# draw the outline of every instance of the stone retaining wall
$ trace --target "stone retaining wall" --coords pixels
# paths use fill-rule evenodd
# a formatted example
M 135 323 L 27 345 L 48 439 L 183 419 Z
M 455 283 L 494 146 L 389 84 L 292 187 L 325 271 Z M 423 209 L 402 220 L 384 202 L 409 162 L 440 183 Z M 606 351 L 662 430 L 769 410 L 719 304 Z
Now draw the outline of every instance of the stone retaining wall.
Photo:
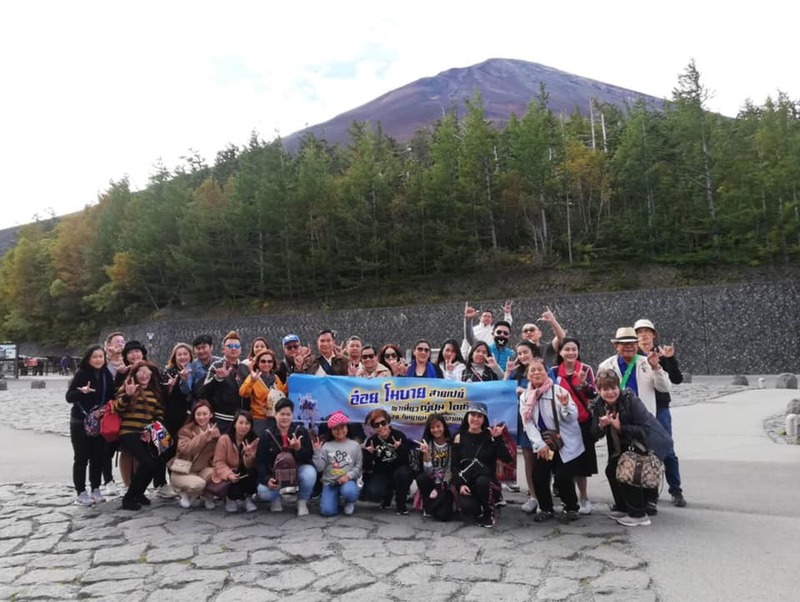
M 584 360 L 595 366 L 614 352 L 610 340 L 618 326 L 632 326 L 636 318 L 650 318 L 659 330 L 662 343 L 675 342 L 679 363 L 684 371 L 699 374 L 716 374 L 797 372 L 800 365 L 800 328 L 797 317 L 800 313 L 800 292 L 797 281 L 651 290 L 610 293 L 559 295 L 514 299 L 514 334 L 517 338 L 522 324 L 539 316 L 547 305 L 551 308 L 567 331 L 582 340 Z M 408 349 L 419 338 L 428 338 L 435 348 L 449 336 L 461 340 L 464 300 L 446 304 L 376 309 L 363 309 L 229 318 L 146 323 L 116 327 L 107 331 L 122 330 L 127 338 L 140 340 L 151 350 L 150 356 L 160 364 L 164 363 L 176 341 L 190 342 L 198 333 L 211 333 L 218 353 L 222 335 L 233 328 L 239 332 L 247 349 L 254 336 L 265 336 L 273 347 L 280 345 L 280 337 L 289 332 L 298 333 L 304 344 L 313 343 L 320 328 L 331 328 L 338 332 L 340 341 L 355 333 L 372 343 L 395 342 Z M 469 300 L 476 307 L 490 307 L 499 315 L 502 299 Z M 148 341 L 147 333 L 152 333 L 152 340 Z

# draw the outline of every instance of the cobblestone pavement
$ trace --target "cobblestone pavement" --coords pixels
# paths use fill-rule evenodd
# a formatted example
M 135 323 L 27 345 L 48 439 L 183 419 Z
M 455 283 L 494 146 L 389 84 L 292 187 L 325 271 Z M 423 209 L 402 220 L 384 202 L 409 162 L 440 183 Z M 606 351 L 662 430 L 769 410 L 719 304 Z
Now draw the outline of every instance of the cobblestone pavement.
M 151 507 L 135 514 L 121 510 L 118 498 L 89 508 L 73 505 L 74 493 L 68 486 L 8 484 L 0 486 L 0 599 L 86 599 L 167 601 L 172 600 L 330 600 L 354 596 L 378 600 L 657 600 L 646 565 L 628 539 L 628 533 L 600 511 L 571 524 L 536 524 L 516 506 L 508 505 L 495 528 L 488 530 L 460 520 L 444 523 L 425 520 L 417 513 L 403 517 L 381 511 L 373 504 L 362 504 L 352 516 L 321 518 L 315 506 L 309 516 L 295 518 L 292 505 L 286 504 L 283 513 L 272 513 L 263 505 L 253 514 L 227 514 L 223 508 L 183 510 L 173 501 L 155 499 Z
M 494 529 L 488 530 L 458 519 L 444 524 L 424 519 L 417 513 L 404 517 L 381 511 L 373 504 L 361 504 L 353 516 L 321 518 L 314 503 L 309 516 L 296 518 L 289 503 L 279 515 L 262 506 L 253 514 L 227 514 L 221 506 L 214 510 L 178 508 L 176 502 L 154 498 L 152 507 L 136 513 L 122 511 L 118 498 L 90 508 L 73 505 L 74 491 L 65 484 L 0 483 L 0 599 L 84 599 L 168 601 L 173 600 L 327 600 L 348 598 L 386 600 L 485 600 L 651 601 L 659 599 L 648 564 L 626 530 L 605 516 L 606 503 L 596 503 L 594 514 L 573 523 L 536 523 L 519 509 L 524 494 L 505 493 L 508 503 Z M 15 427 L 67 435 L 68 407 L 64 401 L 67 379 L 51 378 L 43 390 L 31 390 L 25 381 L 9 381 L 9 391 L 0 393 L 0 416 L 15 416 Z M 745 389 L 724 384 L 687 384 L 676 389 L 675 405 L 709 401 L 720 395 Z M 600 500 L 611 498 L 602 474 L 590 481 L 590 494 Z M 665 503 L 664 514 L 677 511 Z M 651 530 L 664 529 L 656 520 Z

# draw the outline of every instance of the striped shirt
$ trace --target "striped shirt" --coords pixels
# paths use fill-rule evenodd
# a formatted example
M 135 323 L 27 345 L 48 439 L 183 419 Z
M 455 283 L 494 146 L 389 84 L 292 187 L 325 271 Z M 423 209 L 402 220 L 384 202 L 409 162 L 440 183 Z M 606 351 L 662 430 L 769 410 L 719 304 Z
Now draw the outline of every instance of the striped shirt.
M 140 390 L 132 397 L 128 396 L 122 388 L 114 401 L 114 408 L 121 414 L 121 422 L 120 435 L 142 432 L 146 426 L 156 420 L 164 421 L 164 406 L 151 390 Z

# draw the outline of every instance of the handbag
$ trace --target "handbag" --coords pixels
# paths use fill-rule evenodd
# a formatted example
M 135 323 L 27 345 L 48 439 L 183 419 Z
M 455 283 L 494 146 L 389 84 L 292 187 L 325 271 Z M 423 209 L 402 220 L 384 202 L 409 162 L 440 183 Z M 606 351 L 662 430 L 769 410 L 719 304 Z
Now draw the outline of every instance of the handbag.
M 167 466 L 172 473 L 188 475 L 191 474 L 191 469 L 193 464 L 193 460 L 182 459 L 184 458 L 173 457 L 167 464 Z
M 83 422 L 85 434 L 89 437 L 98 437 L 100 434 L 100 423 L 104 409 L 101 407 L 97 407 L 87 412 L 82 405 L 78 402 L 78 406 L 84 416 L 84 420 Z
M 497 480 L 501 482 L 516 482 L 517 476 L 516 464 L 517 452 L 516 442 L 509 432 L 508 428 L 504 428 L 502 436 L 504 442 L 513 460 L 508 463 L 498 459 L 496 462 L 496 471 L 495 475 Z
M 113 400 L 109 400 L 106 404 L 101 420 L 100 419 L 99 433 L 107 442 L 112 443 L 118 440 L 121 427 L 121 417 L 114 409 L 113 404 Z
M 219 498 L 223 498 L 226 497 L 230 486 L 230 482 L 226 481 L 221 482 L 217 483 L 213 481 L 209 481 L 206 485 L 205 490 L 210 493 Z
M 546 445 L 549 447 L 551 451 L 556 452 L 563 448 L 564 444 L 561 436 L 558 415 L 555 404 L 554 396 L 551 388 L 551 403 L 555 425 L 555 430 L 550 429 L 542 431 L 541 436 Z
M 616 478 L 619 483 L 639 488 L 659 489 L 664 475 L 664 465 L 652 450 L 647 450 L 640 442 L 634 442 L 627 451 L 620 454 L 616 471 Z
M 477 457 L 483 445 L 482 441 L 475 453 L 475 458 L 465 458 L 461 460 L 458 475 L 466 484 L 473 483 L 477 477 L 484 473 L 485 466 Z

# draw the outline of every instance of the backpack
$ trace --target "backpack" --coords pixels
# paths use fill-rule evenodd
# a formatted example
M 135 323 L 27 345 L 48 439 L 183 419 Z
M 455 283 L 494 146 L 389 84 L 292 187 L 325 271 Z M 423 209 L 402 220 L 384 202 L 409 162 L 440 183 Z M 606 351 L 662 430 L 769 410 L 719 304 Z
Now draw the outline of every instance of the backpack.
M 281 451 L 277 454 L 273 464 L 273 478 L 277 481 L 280 488 L 297 486 L 298 482 L 297 473 L 298 464 L 294 456 L 290 451 L 283 449 L 282 446 L 274 435 L 271 430 L 267 429 L 267 431 L 275 441 Z

